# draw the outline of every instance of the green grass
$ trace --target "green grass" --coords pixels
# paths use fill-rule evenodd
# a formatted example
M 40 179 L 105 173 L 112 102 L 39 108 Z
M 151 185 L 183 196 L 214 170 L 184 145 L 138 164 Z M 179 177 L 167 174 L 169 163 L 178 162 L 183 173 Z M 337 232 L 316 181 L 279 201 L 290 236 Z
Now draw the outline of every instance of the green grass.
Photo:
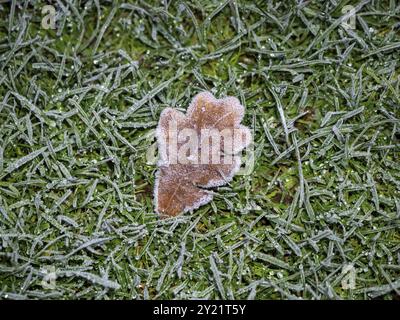
M 184 299 L 192 298 L 243 299 L 400 299 L 400 82 L 399 78 L 400 46 L 400 7 L 396 1 L 365 1 L 360 4 L 347 1 L 306 2 L 284 1 L 228 1 L 218 2 L 140 1 L 128 3 L 63 1 L 56 30 L 46 30 L 41 27 L 43 1 L 0 1 L 0 297 L 12 299 L 30 298 L 95 299 Z M 237 176 L 229 185 L 219 188 L 213 202 L 192 213 L 172 219 L 160 220 L 153 212 L 153 189 L 156 166 L 146 161 L 146 153 L 155 142 L 150 136 L 164 107 L 174 107 L 184 111 L 194 94 L 209 89 L 218 97 L 229 95 L 237 96 L 246 107 L 245 124 L 253 128 L 256 154 L 254 170 L 250 176 Z M 342 8 L 352 3 L 357 11 L 356 30 L 346 30 L 342 25 L 345 17 Z M 353 264 L 356 273 L 355 289 L 343 289 L 341 272 Z M 41 281 L 51 268 L 56 271 L 56 286 L 49 289 Z

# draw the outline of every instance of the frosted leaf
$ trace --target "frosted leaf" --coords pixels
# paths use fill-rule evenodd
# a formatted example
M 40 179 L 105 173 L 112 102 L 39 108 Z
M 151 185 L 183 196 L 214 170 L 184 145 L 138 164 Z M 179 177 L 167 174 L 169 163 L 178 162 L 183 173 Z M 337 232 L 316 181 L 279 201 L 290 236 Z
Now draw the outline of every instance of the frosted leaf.
M 204 92 L 195 96 L 187 110 L 186 114 L 171 108 L 167 108 L 161 113 L 159 123 L 156 132 L 160 157 L 154 192 L 156 212 L 168 216 L 175 216 L 181 213 L 193 210 L 211 201 L 213 197 L 211 192 L 204 189 L 223 185 L 230 181 L 240 168 L 240 156 L 237 154 L 250 144 L 252 138 L 250 129 L 240 124 L 244 115 L 244 108 L 236 97 L 228 97 L 221 99 L 216 99 L 210 92 Z

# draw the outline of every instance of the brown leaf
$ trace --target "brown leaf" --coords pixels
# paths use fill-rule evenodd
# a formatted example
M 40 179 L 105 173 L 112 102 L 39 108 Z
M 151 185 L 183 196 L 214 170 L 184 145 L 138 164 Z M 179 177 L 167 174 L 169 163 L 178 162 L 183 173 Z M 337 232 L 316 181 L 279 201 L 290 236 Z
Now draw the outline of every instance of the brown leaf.
M 195 96 L 187 111 L 186 115 L 172 108 L 166 108 L 161 114 L 156 133 L 160 157 L 154 192 L 156 212 L 169 216 L 175 216 L 181 213 L 193 210 L 211 201 L 213 197 L 211 192 L 204 189 L 223 185 L 231 180 L 240 167 L 240 156 L 237 154 L 251 142 L 251 134 L 248 128 L 240 124 L 244 114 L 244 109 L 239 100 L 233 97 L 229 97 L 222 99 L 216 99 L 210 92 L 204 92 Z

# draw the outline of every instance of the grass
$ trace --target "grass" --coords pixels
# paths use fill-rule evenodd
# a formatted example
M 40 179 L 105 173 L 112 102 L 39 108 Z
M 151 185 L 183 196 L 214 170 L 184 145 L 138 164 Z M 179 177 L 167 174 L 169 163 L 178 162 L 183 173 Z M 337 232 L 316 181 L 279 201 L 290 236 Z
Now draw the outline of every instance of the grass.
M 0 297 L 11 299 L 188 299 L 192 298 L 245 299 L 400 299 L 400 82 L 399 78 L 400 44 L 400 7 L 396 1 L 327 1 L 323 2 L 267 1 L 133 1 L 129 3 L 105 1 L 60 1 L 56 9 L 59 14 L 56 30 L 42 28 L 42 8 L 47 1 L 0 1 Z M 237 96 L 246 107 L 245 125 L 253 127 L 255 139 L 255 166 L 251 175 L 237 177 L 228 185 L 220 188 L 212 203 L 179 218 L 160 220 L 153 212 L 153 189 L 156 166 L 146 160 L 146 153 L 155 144 L 151 134 L 164 107 L 174 107 L 184 111 L 193 96 L 202 90 L 210 90 L 218 97 L 229 95 Z M 353 5 L 357 12 L 355 29 L 345 29 L 342 24 L 349 15 L 341 11 L 345 5 Z M 343 284 L 349 270 L 356 271 L 355 286 Z M 55 272 L 55 286 L 43 285 L 50 272 Z

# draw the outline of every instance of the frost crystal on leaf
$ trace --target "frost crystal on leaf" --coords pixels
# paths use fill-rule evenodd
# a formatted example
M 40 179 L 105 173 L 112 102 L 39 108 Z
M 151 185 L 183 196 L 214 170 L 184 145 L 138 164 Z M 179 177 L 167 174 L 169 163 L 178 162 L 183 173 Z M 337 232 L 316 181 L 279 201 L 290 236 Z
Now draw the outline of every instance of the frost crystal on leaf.
M 181 213 L 193 210 L 211 201 L 213 197 L 211 192 L 204 189 L 223 185 L 231 180 L 240 167 L 240 152 L 251 143 L 252 136 L 249 129 L 241 124 L 244 114 L 244 108 L 236 97 L 228 97 L 221 99 L 216 99 L 210 92 L 204 92 L 195 96 L 187 111 L 186 115 L 171 108 L 167 108 L 161 113 L 159 123 L 156 132 L 160 157 L 158 164 L 159 169 L 156 175 L 154 194 L 156 212 L 163 215 L 175 216 Z

